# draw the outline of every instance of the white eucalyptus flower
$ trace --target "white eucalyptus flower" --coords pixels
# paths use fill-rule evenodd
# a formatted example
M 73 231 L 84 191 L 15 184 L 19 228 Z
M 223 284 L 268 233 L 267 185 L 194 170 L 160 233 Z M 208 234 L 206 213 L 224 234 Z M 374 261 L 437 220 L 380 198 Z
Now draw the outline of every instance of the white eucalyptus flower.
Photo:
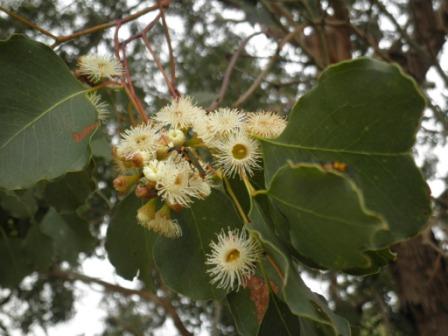
M 211 278 L 211 283 L 216 285 L 219 288 L 223 288 L 227 290 L 233 290 L 245 285 L 247 281 L 255 272 L 257 261 L 261 258 L 262 249 L 258 241 L 251 236 L 247 236 L 245 230 L 232 229 L 223 230 L 217 235 L 217 242 L 213 241 L 210 244 L 211 252 L 207 254 L 206 265 L 211 266 L 207 271 Z
M 94 107 L 97 113 L 97 117 L 98 121 L 103 122 L 108 118 L 109 113 L 109 109 L 108 104 L 103 101 L 102 100 L 99 94 L 93 92 L 88 94 L 87 93 L 87 97 Z
M 196 191 L 189 185 L 190 177 L 193 172 L 189 163 L 185 161 L 175 162 L 176 158 L 169 157 L 171 158 L 164 164 L 163 169 L 160 173 L 160 177 L 157 182 L 156 188 L 160 197 L 171 205 L 180 205 L 187 208 L 192 202 L 192 197 L 196 197 Z
M 80 57 L 78 64 L 80 73 L 88 77 L 92 81 L 96 83 L 103 79 L 111 79 L 116 76 L 120 76 L 123 71 L 121 64 L 115 59 L 110 57 L 97 55 L 86 55 Z
M 124 157 L 128 159 L 132 159 L 132 158 L 137 152 L 143 157 L 144 161 L 150 160 L 157 148 L 158 135 L 155 129 L 149 124 L 141 124 L 126 130 L 122 134 L 122 138 L 117 148 L 117 152 L 119 156 Z
M 215 155 L 217 166 L 221 168 L 226 176 L 232 177 L 238 174 L 241 175 L 245 174 L 252 175 L 254 170 L 260 167 L 258 161 L 261 156 L 257 142 L 249 137 L 243 132 L 239 132 L 229 136 L 228 138 L 223 140 L 217 147 L 218 151 Z
M 260 111 L 261 112 L 248 113 L 248 117 L 244 124 L 244 128 L 249 135 L 254 136 L 258 136 L 264 138 L 275 138 L 279 136 L 283 131 L 286 127 L 287 123 L 285 119 L 277 114 L 272 112 Z
M 193 121 L 198 118 L 203 118 L 205 115 L 205 111 L 193 104 L 192 100 L 189 96 L 185 96 L 172 101 L 170 104 L 164 107 L 156 114 L 155 119 L 160 123 L 165 126 L 170 126 L 174 128 L 180 129 L 187 128 L 191 126 Z
M 214 136 L 227 136 L 237 131 L 242 128 L 245 117 L 245 115 L 237 109 L 221 108 L 214 112 L 209 115 L 209 127 L 211 131 Z

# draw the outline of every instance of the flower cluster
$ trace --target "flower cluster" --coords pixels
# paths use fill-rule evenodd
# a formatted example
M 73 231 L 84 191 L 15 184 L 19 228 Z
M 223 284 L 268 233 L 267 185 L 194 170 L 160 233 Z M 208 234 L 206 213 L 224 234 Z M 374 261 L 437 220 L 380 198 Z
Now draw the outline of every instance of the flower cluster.
M 141 225 L 168 238 L 179 238 L 182 233 L 181 227 L 172 216 L 172 211 L 177 211 L 190 206 L 195 199 L 204 199 L 210 194 L 215 181 L 224 175 L 231 177 L 238 175 L 242 177 L 253 174 L 254 169 L 259 167 L 260 154 L 256 137 L 274 137 L 279 135 L 285 126 L 285 120 L 270 112 L 261 112 L 246 114 L 238 110 L 223 108 L 208 114 L 201 108 L 195 105 L 189 97 L 180 97 L 161 109 L 154 117 L 151 122 L 138 125 L 126 130 L 122 133 L 120 142 L 114 151 L 115 162 L 120 174 L 114 181 L 114 186 L 117 191 L 124 193 L 128 191 L 135 185 L 135 194 L 147 202 L 138 210 L 137 219 Z
M 114 186 L 117 191 L 124 193 L 134 188 L 136 196 L 144 200 L 144 205 L 137 210 L 137 220 L 140 225 L 167 238 L 179 238 L 182 234 L 182 227 L 173 217 L 173 213 L 189 207 L 197 199 L 203 199 L 207 197 L 218 180 L 224 177 L 238 177 L 245 179 L 252 175 L 257 168 L 261 157 L 257 138 L 273 138 L 278 136 L 286 126 L 286 121 L 274 113 L 266 112 L 244 113 L 236 109 L 222 108 L 210 113 L 195 105 L 189 97 L 180 97 L 164 107 L 151 118 L 151 122 L 138 125 L 126 130 L 122 133 L 120 142 L 114 149 L 114 156 L 119 175 L 114 181 Z M 212 283 L 221 288 L 233 290 L 245 285 L 247 281 L 254 273 L 262 251 L 259 242 L 251 235 L 247 235 L 245 229 L 239 230 L 235 228 L 221 231 L 217 237 L 217 242 L 211 242 L 206 262 Z

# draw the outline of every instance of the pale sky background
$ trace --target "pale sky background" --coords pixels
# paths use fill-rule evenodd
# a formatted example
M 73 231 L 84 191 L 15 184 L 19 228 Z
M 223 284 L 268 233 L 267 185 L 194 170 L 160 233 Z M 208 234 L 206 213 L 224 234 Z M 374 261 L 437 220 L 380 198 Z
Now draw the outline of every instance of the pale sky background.
M 39 328 L 34 328 L 34 336 L 59 336 L 63 335 L 70 336 L 92 336 L 100 334 L 104 327 L 103 321 L 106 316 L 105 309 L 101 309 L 101 301 L 103 294 L 101 286 L 89 286 L 80 282 L 76 282 L 75 316 L 72 320 L 55 326 L 49 329 L 47 334 Z M 135 288 L 139 286 L 137 282 L 127 281 L 115 275 L 114 268 L 107 259 L 89 258 L 83 261 L 80 272 L 84 274 L 129 288 Z M 276 47 L 262 35 L 252 39 L 247 48 L 250 53 L 262 56 L 271 56 Z M 443 94 L 448 95 L 440 78 L 433 68 L 428 73 L 428 79 L 435 83 L 435 88 L 429 92 L 432 98 L 445 109 Z M 433 154 L 439 158 L 437 169 L 440 177 L 448 173 L 448 146 L 434 148 Z M 323 295 L 327 295 L 328 285 L 324 282 L 314 280 L 305 274 L 303 279 L 313 291 Z M 168 24 L 176 38 L 180 38 L 185 34 L 178 18 L 168 16 Z M 163 327 L 153 333 L 157 336 L 171 336 L 176 335 L 176 329 L 169 318 Z M 429 183 L 433 196 L 437 197 L 444 189 L 443 181 L 436 178 Z M 236 29 L 241 36 L 246 36 L 259 29 L 259 27 L 253 27 L 247 24 L 237 24 Z M 445 43 L 441 65 L 444 70 L 448 73 L 448 47 Z M 423 157 L 429 149 L 420 145 L 417 149 L 418 154 L 416 160 L 420 165 Z M 137 20 L 143 25 L 155 15 L 151 13 Z M 237 12 L 229 11 L 223 13 L 234 19 L 241 15 Z M 387 20 L 383 20 L 383 28 L 393 30 L 393 25 Z M 425 122 L 425 127 L 430 129 L 436 127 Z M 125 38 L 127 32 L 123 28 L 121 38 Z M 209 335 L 205 329 L 201 335 Z M 19 336 L 22 334 L 16 333 L 12 336 Z M 136 1 L 129 1 L 131 6 Z M 109 30 L 109 34 L 113 34 L 113 30 Z M 225 38 L 225 36 L 218 36 L 217 38 Z M 99 252 L 104 255 L 104 250 Z M 147 5 L 143 4 L 141 8 Z

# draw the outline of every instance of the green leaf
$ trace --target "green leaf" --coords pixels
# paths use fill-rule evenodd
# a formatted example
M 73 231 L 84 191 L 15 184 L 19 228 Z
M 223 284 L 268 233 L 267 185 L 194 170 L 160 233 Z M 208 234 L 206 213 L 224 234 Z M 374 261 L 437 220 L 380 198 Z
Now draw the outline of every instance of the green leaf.
M 33 189 L 29 189 L 22 191 L 0 191 L 0 206 L 4 209 L 9 212 L 12 217 L 21 218 L 31 218 L 37 212 L 38 206 L 35 198 Z
M 54 250 L 52 244 L 52 240 L 48 236 L 43 233 L 42 228 L 42 223 L 37 224 L 33 223 L 30 228 L 28 232 L 26 237 L 22 243 L 22 248 L 25 256 L 32 268 L 36 270 L 46 270 L 52 263 L 54 254 Z
M 430 213 L 428 189 L 412 158 L 411 149 L 415 141 L 415 135 L 424 107 L 424 100 L 415 83 L 396 66 L 371 59 L 362 58 L 357 60 L 345 62 L 332 66 L 322 74 L 316 87 L 300 99 L 291 113 L 287 128 L 281 136 L 274 140 L 262 140 L 266 178 L 266 183 L 270 183 L 277 170 L 289 160 L 295 163 L 307 162 L 318 163 L 325 163 L 337 161 L 347 164 L 348 168 L 346 174 L 350 175 L 364 195 L 366 207 L 382 215 L 387 222 L 390 231 L 378 231 L 375 240 L 375 247 L 381 248 L 417 233 L 425 224 Z
M 194 299 L 218 299 L 224 297 L 225 292 L 216 288 L 210 284 L 210 278 L 206 272 L 206 254 L 210 252 L 209 244 L 223 228 L 240 226 L 241 221 L 228 198 L 222 192 L 214 190 L 211 195 L 204 200 L 197 200 L 190 208 L 182 210 L 178 216 L 178 220 L 183 232 L 182 238 L 176 239 L 169 239 L 161 237 L 157 240 L 154 249 L 154 255 L 157 266 L 167 286 L 180 293 Z
M 294 314 L 292 314 L 287 305 L 272 295 L 270 298 L 270 302 L 266 313 L 260 328 L 259 336 L 264 336 L 279 335 L 292 336 L 299 335 L 299 331 L 300 327 L 299 320 Z
M 89 173 L 85 170 L 81 171 L 82 172 L 68 173 L 55 181 L 47 185 L 44 194 L 45 198 L 53 207 L 57 209 L 59 213 L 66 212 L 70 213 L 74 211 L 79 207 L 84 204 L 95 186 L 90 177 Z
M 103 132 L 96 132 L 93 137 L 91 141 L 91 145 L 92 155 L 96 157 L 102 158 L 107 161 L 111 161 L 112 159 L 112 151 L 111 142 L 108 136 Z
M 113 212 L 107 232 L 105 247 L 107 251 L 109 260 L 115 268 L 117 273 L 125 279 L 132 280 L 138 275 L 145 283 L 147 287 L 152 287 L 153 283 L 151 274 L 154 266 L 152 251 L 156 235 L 152 232 L 139 225 L 136 218 L 138 208 L 143 205 L 141 200 L 131 193 L 117 205 Z
M 51 239 L 42 233 L 38 224 L 32 224 L 24 238 L 7 237 L 0 227 L 0 284 L 5 287 L 14 287 L 18 285 L 24 277 L 36 270 L 44 270 L 49 267 L 52 261 L 53 251 L 51 243 Z
M 22 243 L 21 239 L 15 238 L 4 238 L 0 240 L 0 283 L 3 287 L 7 287 L 11 288 L 17 286 L 26 275 L 32 272 L 32 269 L 27 261 L 22 249 Z
M 29 187 L 41 180 L 55 178 L 68 172 L 79 171 L 87 164 L 90 154 L 88 149 L 90 136 L 96 127 L 96 113 L 94 107 L 85 96 L 86 89 L 73 76 L 65 64 L 49 47 L 20 35 L 13 35 L 8 41 L 0 41 L 0 117 L 2 121 L 0 132 L 0 187 L 7 189 L 21 189 Z
M 277 287 L 277 294 L 288 306 L 292 313 L 298 316 L 302 319 L 307 319 L 320 326 L 327 334 L 337 336 L 341 335 L 346 336 L 350 336 L 350 329 L 347 321 L 332 312 L 322 298 L 310 291 L 303 282 L 292 265 L 287 249 L 274 233 L 271 224 L 267 220 L 259 204 L 259 199 L 267 196 L 259 195 L 253 203 L 250 215 L 251 222 L 248 227 L 259 235 L 265 251 L 270 256 L 263 263 L 265 269 L 268 277 Z
M 319 165 L 305 164 L 281 167 L 273 178 L 269 187 L 267 194 L 274 204 L 288 221 L 290 241 L 293 247 L 302 255 L 325 267 L 340 270 L 371 267 L 372 261 L 364 251 L 372 249 L 374 236 L 380 230 L 387 229 L 381 218 L 366 209 L 360 192 L 351 180 L 337 172 L 324 170 Z
M 250 297 L 250 292 L 247 288 L 242 288 L 237 292 L 233 292 L 228 295 L 227 298 L 229 309 L 238 332 L 238 335 L 245 336 L 250 336 L 257 335 L 260 327 L 260 325 L 257 320 L 257 316 L 255 304 Z
M 52 239 L 52 243 L 55 257 L 59 260 L 65 260 L 71 263 L 76 263 L 80 252 L 89 252 L 93 246 L 95 242 L 88 229 L 88 223 L 84 221 L 75 214 L 70 214 L 63 216 L 58 213 L 54 208 L 50 208 L 40 224 L 41 230 L 42 232 Z

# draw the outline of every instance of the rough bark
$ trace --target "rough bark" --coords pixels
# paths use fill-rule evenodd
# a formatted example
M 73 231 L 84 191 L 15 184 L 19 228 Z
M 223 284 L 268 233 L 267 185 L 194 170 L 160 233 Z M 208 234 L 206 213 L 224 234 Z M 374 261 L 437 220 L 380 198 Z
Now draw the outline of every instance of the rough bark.
M 403 315 L 408 317 L 418 333 L 422 336 L 444 336 L 448 335 L 448 265 L 447 261 L 442 254 L 430 245 L 424 242 L 421 235 L 396 246 L 394 249 L 398 256 L 397 260 L 391 267 L 397 286 L 397 291 Z M 435 243 L 432 233 L 429 238 Z

